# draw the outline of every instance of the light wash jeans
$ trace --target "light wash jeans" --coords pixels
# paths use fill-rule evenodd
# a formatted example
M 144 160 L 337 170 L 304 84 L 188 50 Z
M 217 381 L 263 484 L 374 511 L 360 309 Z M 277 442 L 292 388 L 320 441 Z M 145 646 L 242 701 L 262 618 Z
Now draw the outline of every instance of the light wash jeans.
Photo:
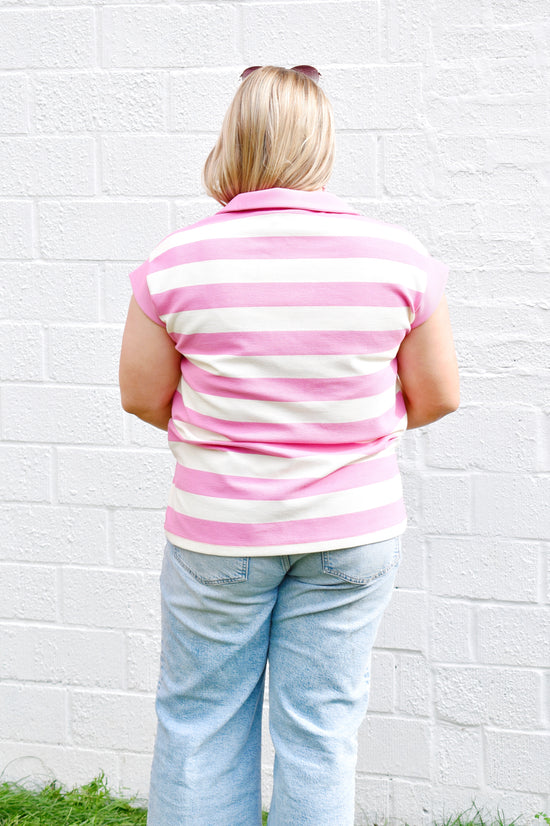
M 228 557 L 200 554 L 167 544 L 160 581 L 162 598 L 162 651 L 156 705 L 158 724 L 150 786 L 148 826 L 261 826 L 260 764 L 262 707 L 266 664 L 269 660 L 269 718 L 275 758 L 269 826 L 352 826 L 354 818 L 354 789 L 358 729 L 367 711 L 372 647 L 382 614 L 390 599 L 401 554 L 401 538 L 336 551 L 268 557 Z

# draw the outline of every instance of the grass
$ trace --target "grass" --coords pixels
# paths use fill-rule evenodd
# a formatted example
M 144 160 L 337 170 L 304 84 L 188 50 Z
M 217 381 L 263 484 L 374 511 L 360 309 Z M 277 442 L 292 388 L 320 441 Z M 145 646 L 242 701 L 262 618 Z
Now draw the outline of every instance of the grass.
M 147 810 L 135 804 L 135 798 L 121 799 L 114 796 L 107 787 L 105 777 L 103 773 L 83 787 L 65 790 L 55 781 L 38 790 L 30 790 L 19 784 L 5 782 L 0 785 L 0 826 L 146 826 Z M 471 809 L 443 821 L 437 826 L 512 826 L 516 821 L 506 821 L 499 812 L 496 819 L 486 820 L 481 812 L 474 804 Z M 536 826 L 550 826 L 550 817 L 541 812 L 534 815 Z M 267 824 L 267 813 L 263 812 L 262 824 Z M 401 826 L 416 826 L 400 821 Z

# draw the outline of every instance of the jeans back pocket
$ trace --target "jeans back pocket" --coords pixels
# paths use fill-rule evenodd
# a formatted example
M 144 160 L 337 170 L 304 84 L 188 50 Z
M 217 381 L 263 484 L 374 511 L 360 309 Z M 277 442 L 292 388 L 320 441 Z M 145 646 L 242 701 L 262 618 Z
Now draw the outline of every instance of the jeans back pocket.
M 212 584 L 228 584 L 246 581 L 248 577 L 249 557 L 237 557 L 206 554 L 188 550 L 174 545 L 168 542 L 171 552 L 176 563 L 188 574 L 199 582 L 207 585 Z
M 322 566 L 324 572 L 347 582 L 366 585 L 381 577 L 399 564 L 401 557 L 401 535 L 383 541 L 331 551 L 322 552 Z

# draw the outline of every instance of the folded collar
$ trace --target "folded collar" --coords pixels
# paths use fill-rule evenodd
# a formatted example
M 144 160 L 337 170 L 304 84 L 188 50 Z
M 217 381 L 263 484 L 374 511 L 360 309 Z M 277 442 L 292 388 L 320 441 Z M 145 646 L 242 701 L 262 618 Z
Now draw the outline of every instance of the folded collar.
M 237 194 L 219 213 L 260 210 L 265 209 L 297 209 L 320 212 L 337 213 L 344 213 L 356 215 L 361 214 L 350 207 L 345 201 L 334 195 L 323 190 L 309 191 L 281 188 L 273 188 Z

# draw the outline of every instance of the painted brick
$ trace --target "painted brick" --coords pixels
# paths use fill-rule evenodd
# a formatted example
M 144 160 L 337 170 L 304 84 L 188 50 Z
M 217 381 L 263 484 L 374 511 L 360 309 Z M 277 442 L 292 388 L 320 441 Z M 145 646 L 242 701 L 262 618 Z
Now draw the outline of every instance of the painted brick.
M 360 731 L 357 769 L 361 772 L 374 772 L 381 774 L 399 775 L 404 774 L 414 777 L 429 778 L 429 750 L 430 736 L 428 723 L 409 719 L 369 715 L 361 726 Z
M 101 316 L 103 320 L 109 323 L 125 324 L 129 304 L 132 292 L 129 276 L 130 272 L 139 265 L 141 261 L 136 261 L 135 264 L 126 264 L 106 262 L 100 279 L 101 291 Z
M 134 510 L 130 509 L 116 510 L 113 514 L 111 543 L 113 550 L 114 562 L 116 566 L 132 569 L 145 569 L 160 572 L 166 540 L 163 529 L 165 515 L 163 506 L 156 510 Z
M 60 448 L 58 452 L 58 468 L 59 502 L 70 504 L 104 505 L 108 507 L 165 508 L 167 493 L 173 472 L 171 455 L 167 448 L 165 453 L 138 451 L 132 452 L 108 449 L 102 451 L 71 448 Z
M 335 164 L 328 188 L 334 192 L 338 192 L 344 199 L 358 195 L 375 196 L 377 191 L 376 140 L 374 136 L 359 134 L 337 132 L 335 139 Z
M 3 587 L 3 598 L 0 605 L 0 614 L 1 618 L 51 621 L 56 619 L 57 613 L 57 590 L 55 569 L 51 567 L 2 563 L 0 567 L 0 577 Z
M 77 73 L 69 71 L 57 72 L 35 72 L 33 80 L 33 91 L 35 103 L 34 115 L 37 133 L 90 132 L 97 130 L 108 132 L 162 130 L 166 123 L 165 107 L 162 102 L 164 97 L 164 78 L 160 72 L 150 71 L 116 72 L 81 71 Z
M 371 0 L 356 2 L 341 0 L 341 2 L 315 3 L 252 3 L 243 5 L 243 54 L 246 65 L 269 64 L 290 66 L 308 63 L 317 66 L 323 74 L 323 63 L 330 54 L 330 61 L 334 63 L 363 63 L 367 54 L 372 61 L 376 61 L 380 53 L 378 27 L 378 6 Z
M 471 529 L 472 491 L 471 486 L 471 478 L 466 475 L 433 475 L 422 479 L 423 515 L 424 528 L 428 533 L 461 534 L 467 532 Z M 441 421 L 434 423 L 433 427 L 441 426 Z
M 396 588 L 403 589 L 424 590 L 426 586 L 426 552 L 424 538 L 422 531 L 409 526 L 402 539 L 402 558 L 398 571 L 396 581 Z
M 95 170 L 94 147 L 92 139 L 88 137 L 42 138 L 11 137 L 0 140 L 0 195 L 25 196 L 45 196 L 52 197 L 66 195 L 93 195 Z
M 486 774 L 488 783 L 492 786 L 513 791 L 536 792 L 550 788 L 550 733 L 538 734 L 527 734 L 515 732 L 487 730 L 485 734 L 486 752 Z
M 3 652 L 0 673 L 3 679 L 67 685 L 112 688 L 123 688 L 125 679 L 124 656 L 124 638 L 122 633 L 109 631 L 75 630 L 57 627 L 45 627 L 12 625 L 2 628 Z
M 107 515 L 105 511 L 93 508 L 63 507 L 32 504 L 34 505 L 5 505 L 2 509 L 2 516 L 0 520 L 0 557 L 13 561 L 42 563 L 89 564 L 91 560 L 98 565 L 107 562 Z
M 66 743 L 60 746 L 32 742 L 32 755 L 29 754 L 29 743 L 19 743 L 2 740 L 2 758 L 5 764 L 3 768 L 3 782 L 21 782 L 27 779 L 41 787 L 54 780 L 66 787 L 79 786 L 90 782 L 91 778 L 95 777 L 103 770 L 110 785 L 118 777 L 118 754 L 113 752 L 78 749 Z
M 432 12 L 430 3 L 425 0 L 412 4 L 402 0 L 389 0 L 383 19 L 384 50 L 391 62 L 427 62 L 430 48 L 430 26 L 426 26 L 426 20 L 431 17 Z
M 443 784 L 456 785 L 470 787 L 475 786 L 480 775 L 482 761 L 481 740 L 481 733 L 477 730 L 467 730 L 444 726 L 438 726 L 435 732 L 434 741 L 435 765 L 435 777 L 436 781 Z
M 400 135 L 390 135 L 383 136 L 383 175 L 385 190 L 388 195 L 395 196 L 408 196 L 412 194 L 423 198 L 435 193 L 437 189 L 436 182 L 441 176 L 438 160 L 434 153 L 433 148 L 424 134 Z
M 450 278 L 446 292 L 449 301 L 453 299 L 470 302 L 471 306 L 477 306 L 483 301 L 493 301 L 492 307 L 498 311 L 501 305 L 515 303 L 516 308 L 523 303 L 536 304 L 541 302 L 541 285 L 545 276 L 538 272 L 522 271 L 520 280 L 516 271 L 508 270 L 500 270 L 495 268 L 490 270 L 474 269 L 460 272 L 460 279 Z M 506 209 L 503 205 L 501 213 L 505 215 Z
M 127 638 L 127 654 L 128 688 L 132 690 L 151 693 L 156 691 L 159 673 L 160 640 L 158 635 L 153 636 L 141 633 L 128 633 Z
M 541 811 L 544 807 L 540 796 L 518 792 L 489 789 L 482 789 L 478 787 L 464 788 L 449 785 L 435 786 L 432 796 L 432 813 L 439 820 L 446 820 L 451 816 L 456 818 L 457 812 L 463 812 L 471 818 L 478 817 L 477 810 L 481 811 L 481 816 L 490 821 L 497 811 L 507 813 L 506 818 L 517 819 L 516 826 L 531 826 L 533 819 L 531 812 Z
M 74 744 L 103 749 L 138 752 L 152 750 L 156 723 L 153 698 L 146 696 L 107 692 L 100 694 L 75 689 L 70 696 L 70 712 L 71 732 Z
M 7 386 L 3 391 L 4 427 L 4 436 L 11 441 L 24 441 L 99 445 L 104 444 L 119 445 L 123 435 L 123 417 L 118 389 L 35 386 Z
M 174 130 L 187 132 L 200 131 L 207 131 L 218 133 L 221 129 L 224 116 L 238 87 L 240 70 L 201 69 L 171 73 L 170 86 L 170 106 L 171 126 Z M 203 144 L 201 140 L 201 151 L 207 150 L 202 156 L 203 164 L 208 153 L 214 144 L 214 140 L 211 138 Z M 184 225 L 191 222 L 187 220 Z
M 432 662 L 450 662 L 467 663 L 473 660 L 472 626 L 473 624 L 472 609 L 468 604 L 456 602 L 450 600 L 433 598 L 431 602 L 430 633 L 430 656 Z
M 528 375 L 512 374 L 508 372 L 504 372 L 499 375 L 484 375 L 481 387 L 479 376 L 470 376 L 462 374 L 461 381 L 461 396 L 464 405 L 482 402 L 487 405 L 491 404 L 500 405 L 503 398 L 509 397 L 520 403 L 528 403 L 542 407 L 547 401 L 547 386 L 536 373 L 542 373 L 543 367 L 535 367 L 531 372 L 529 358 L 528 345 L 521 345 L 523 356 L 519 356 L 519 345 L 516 349 L 516 362 L 523 362 L 522 371 Z M 538 342 L 535 348 L 531 347 L 532 358 L 535 362 L 539 361 L 538 350 L 542 346 Z M 546 354 L 550 357 L 550 351 Z M 544 359 L 544 354 L 540 360 Z
M 151 136 L 116 136 L 105 138 L 103 144 L 104 192 L 109 195 L 131 195 L 166 196 L 199 195 L 201 188 L 201 171 L 212 142 L 211 138 L 191 135 L 153 135 Z
M 479 81 L 478 72 L 474 64 L 462 62 L 460 72 L 456 72 L 456 67 L 452 64 L 437 63 L 425 67 L 425 87 L 427 95 L 431 97 L 444 97 L 451 98 L 465 94 L 472 94 L 476 91 Z M 472 138 L 468 135 L 457 135 L 448 137 L 460 143 L 471 145 Z M 481 143 L 485 145 L 487 141 L 480 139 Z
M 221 209 L 221 205 L 212 198 L 203 198 L 197 199 L 187 199 L 183 202 L 176 202 L 176 226 L 179 227 L 187 226 L 212 215 Z M 214 141 L 212 141 L 212 146 L 214 145 Z
M 51 263 L 13 263 L 0 265 L 0 311 L 6 320 L 17 321 L 51 320 L 77 322 L 92 322 L 98 320 L 98 288 L 97 265 L 80 262 L 71 264 Z M 23 380 L 23 376 L 19 372 L 16 377 L 19 381 Z
M 542 722 L 540 718 L 541 678 L 536 672 L 523 669 L 512 669 L 472 667 L 459 667 L 437 668 L 435 683 L 435 707 L 440 718 L 451 723 L 474 726 L 486 724 L 504 728 L 512 728 L 519 727 L 536 729 Z
M 373 67 L 357 66 L 350 68 L 336 67 L 330 71 L 323 85 L 332 104 L 336 123 L 339 129 L 414 129 L 420 126 L 419 113 L 420 109 L 421 81 L 420 69 L 416 66 L 382 66 Z
M 373 651 L 371 669 L 371 682 L 369 696 L 369 712 L 392 712 L 394 709 L 395 695 L 394 680 L 394 672 L 396 667 L 393 655 L 389 653 L 375 650 Z
M 123 328 L 98 325 L 91 326 L 59 325 L 50 325 L 48 333 L 49 340 L 48 353 L 48 375 L 51 380 L 62 383 L 114 385 L 118 386 L 118 368 Z M 122 416 L 122 407 L 115 414 Z M 93 358 L 89 357 L 93 352 Z
M 149 255 L 154 246 L 170 232 L 168 210 L 168 204 L 161 202 L 149 202 L 79 201 L 73 200 L 65 202 L 42 202 L 38 209 L 39 218 L 41 254 L 47 258 L 104 260 L 102 259 L 131 259 L 138 254 L 140 262 Z
M 33 232 L 32 227 L 32 204 L 5 200 L 0 202 L 0 258 L 22 258 L 30 258 L 32 253 Z
M 531 134 L 538 134 L 540 130 L 547 129 L 550 124 L 550 116 L 539 103 L 526 101 L 510 102 L 479 101 L 459 98 L 428 99 L 425 108 L 425 115 L 428 123 L 432 126 L 437 125 L 438 130 L 460 134 L 464 127 L 464 119 L 468 117 L 468 134 L 483 136 L 499 134 L 510 135 L 523 129 L 528 122 Z
M 523 24 L 526 20 L 532 23 L 538 20 L 543 21 L 547 21 L 548 17 L 548 8 L 545 0 L 507 0 L 507 4 L 501 4 L 495 0 L 491 0 L 490 6 L 492 19 L 496 25 L 506 25 Z
M 395 818 L 401 819 L 403 813 L 406 813 L 407 822 L 421 826 L 427 826 L 432 821 L 429 817 L 431 798 L 431 786 L 425 782 L 414 781 L 392 778 L 390 788 L 390 811 Z
M 62 744 L 66 743 L 66 691 L 60 688 L 4 684 L 0 686 L 0 729 L 4 739 L 23 741 L 27 743 L 39 743 Z
M 0 378 L 3 382 L 7 380 L 30 381 L 40 381 L 43 377 L 43 335 L 41 327 L 37 324 L 14 324 L 3 321 L 0 325 L 0 350 L 3 354 L 7 354 L 0 363 Z
M 2 102 L 2 113 L 0 119 L 0 133 L 12 134 L 28 132 L 28 104 L 27 79 L 23 74 L 9 73 L 0 76 L 0 98 Z
M 473 26 L 449 26 L 443 17 L 439 26 L 434 26 L 433 33 L 434 52 L 437 60 L 443 62 L 448 59 L 453 60 L 459 53 L 464 59 L 483 58 L 535 57 L 535 50 L 532 35 L 532 31 L 528 28 L 489 28 L 485 25 Z
M 360 774 L 356 778 L 356 792 L 355 815 L 354 822 L 355 826 L 368 826 L 380 819 L 384 820 L 388 813 L 388 802 L 390 782 L 388 778 L 380 777 L 370 777 Z
M 3 471 L 0 475 L 0 500 L 4 502 L 45 502 L 50 500 L 51 478 L 51 451 L 45 448 L 29 446 L 0 445 L 0 461 Z
M 479 533 L 522 538 L 537 538 L 547 536 L 550 525 L 550 518 L 547 505 L 550 500 L 550 478 L 523 475 L 478 476 L 475 480 L 474 511 L 475 526 Z M 521 501 L 521 508 L 516 507 Z
M 154 67 L 179 67 L 227 64 L 238 60 L 237 41 L 237 10 L 231 5 L 218 2 L 214 4 L 194 3 L 183 6 L 138 6 L 104 7 L 103 12 L 103 51 L 104 65 L 108 67 L 142 67 L 146 58 L 147 65 Z
M 383 616 L 376 640 L 377 648 L 392 648 L 425 651 L 427 644 L 428 608 L 426 596 L 421 593 L 404 591 L 397 589 L 392 596 L 391 601 Z
M 127 753 L 123 753 L 119 755 L 119 763 L 120 781 L 119 792 L 121 796 L 128 797 L 129 794 L 136 795 L 136 799 L 135 803 L 140 806 L 146 807 L 149 788 L 152 754 L 148 753 L 143 754 Z
M 440 596 L 459 597 L 474 599 L 499 599 L 508 601 L 537 602 L 538 552 L 534 543 L 487 537 L 474 537 L 451 539 L 439 538 L 433 542 L 429 541 L 428 568 L 432 592 Z
M 416 717 L 429 717 L 431 710 L 431 679 L 429 663 L 425 656 L 407 655 L 400 655 L 397 659 L 397 709 L 404 714 Z
M 125 420 L 126 440 L 127 444 L 140 447 L 161 449 L 166 448 L 168 444 L 166 432 L 151 426 L 141 420 L 133 414 L 125 413 L 124 416 Z
M 95 54 L 93 9 L 53 9 L 5 9 L 0 14 L 0 67 L 8 69 L 27 68 L 71 68 L 93 63 Z
M 160 603 L 158 577 L 153 574 L 126 572 L 116 570 L 100 570 L 67 567 L 63 571 L 63 602 L 62 611 L 64 621 L 68 624 L 90 627 L 157 630 L 160 623 Z
M 550 607 L 488 607 L 478 608 L 477 619 L 479 657 L 481 662 L 486 663 L 504 665 L 546 667 L 550 659 Z

